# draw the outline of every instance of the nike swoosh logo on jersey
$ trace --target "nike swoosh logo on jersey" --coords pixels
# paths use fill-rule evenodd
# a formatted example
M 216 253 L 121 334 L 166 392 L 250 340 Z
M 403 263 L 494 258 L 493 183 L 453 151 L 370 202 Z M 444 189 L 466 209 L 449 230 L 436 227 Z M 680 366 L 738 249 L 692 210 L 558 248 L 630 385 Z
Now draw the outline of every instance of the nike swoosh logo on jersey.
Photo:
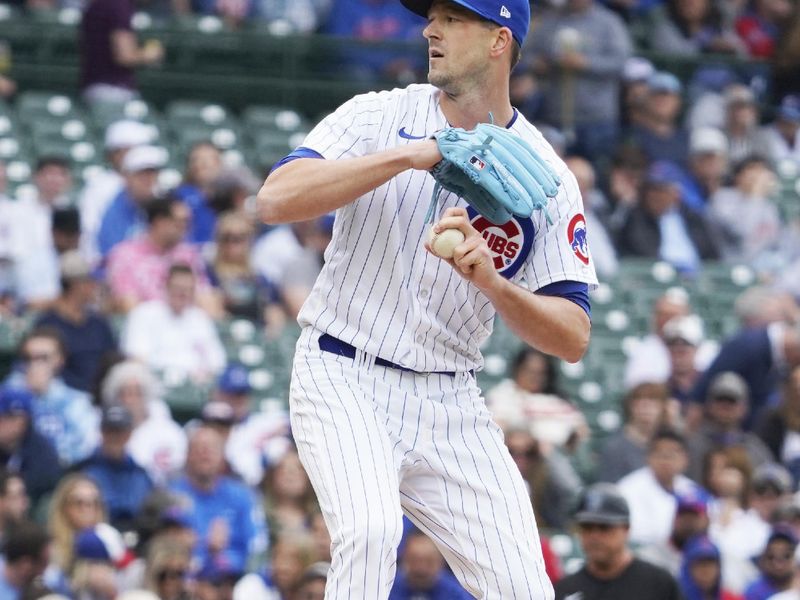
M 409 133 L 405 131 L 405 127 L 401 127 L 398 131 L 398 135 L 402 138 L 412 140 L 419 140 L 424 139 L 428 136 L 423 135 L 421 136 L 416 136 Z

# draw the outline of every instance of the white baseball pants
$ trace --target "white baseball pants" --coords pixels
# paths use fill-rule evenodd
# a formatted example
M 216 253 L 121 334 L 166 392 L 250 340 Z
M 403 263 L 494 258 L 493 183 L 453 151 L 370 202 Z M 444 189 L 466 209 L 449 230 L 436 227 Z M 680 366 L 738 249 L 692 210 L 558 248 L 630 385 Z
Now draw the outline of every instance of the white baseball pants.
M 326 587 L 325 600 L 386 600 L 395 576 L 397 547 L 401 537 L 403 512 L 435 542 L 463 586 L 477 598 L 492 600 L 552 600 L 554 591 L 545 571 L 533 510 L 522 477 L 505 446 L 500 428 L 492 421 L 472 374 L 420 374 L 374 365 L 374 358 L 356 350 L 355 360 L 319 350 L 319 332 L 307 327 L 298 342 L 290 394 L 291 425 L 300 455 L 316 493 L 332 539 L 332 567 Z

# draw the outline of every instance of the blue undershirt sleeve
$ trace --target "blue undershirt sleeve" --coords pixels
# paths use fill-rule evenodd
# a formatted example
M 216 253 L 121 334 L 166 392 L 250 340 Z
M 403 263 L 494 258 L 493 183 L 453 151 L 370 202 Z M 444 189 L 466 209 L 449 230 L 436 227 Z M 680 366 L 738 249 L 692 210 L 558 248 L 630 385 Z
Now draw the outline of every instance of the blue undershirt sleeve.
M 300 146 L 288 155 L 275 163 L 270 171 L 270 173 L 280 167 L 287 163 L 300 158 L 310 158 L 325 159 L 321 154 L 314 150 L 306 147 Z
M 591 319 L 591 310 L 588 292 L 588 286 L 586 283 L 567 280 L 552 283 L 536 290 L 536 294 L 561 297 L 573 302 L 582 308 Z

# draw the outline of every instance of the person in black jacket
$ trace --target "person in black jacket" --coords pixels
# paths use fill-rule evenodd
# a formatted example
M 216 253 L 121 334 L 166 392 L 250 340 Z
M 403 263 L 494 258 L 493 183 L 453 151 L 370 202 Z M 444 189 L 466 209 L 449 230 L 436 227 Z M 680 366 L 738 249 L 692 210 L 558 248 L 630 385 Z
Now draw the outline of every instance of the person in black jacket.
M 783 462 L 792 474 L 796 481 L 800 480 L 800 452 L 795 447 L 793 441 L 800 432 L 800 366 L 796 366 L 788 375 L 783 382 L 780 403 L 775 407 L 767 410 L 757 424 L 756 431 L 759 436 L 771 451 L 776 461 Z
M 581 545 L 586 558 L 584 566 L 578 571 L 562 579 L 555 586 L 555 600 L 680 600 L 681 596 L 676 581 L 666 570 L 635 557 L 627 545 L 630 517 L 628 503 L 614 484 L 599 483 L 591 486 L 584 493 L 575 516 Z
M 34 429 L 31 420 L 33 397 L 31 393 L 21 388 L 13 388 L 6 385 L 0 387 L 0 466 L 4 466 L 7 470 L 20 473 L 33 505 L 56 486 L 62 474 L 57 453 L 51 442 Z
M 639 204 L 630 210 L 619 234 L 618 249 L 621 255 L 665 260 L 680 270 L 696 270 L 701 260 L 719 259 L 720 253 L 716 233 L 708 224 L 702 215 L 689 208 L 681 200 L 681 182 L 685 175 L 673 162 L 657 161 L 648 169 L 642 189 Z

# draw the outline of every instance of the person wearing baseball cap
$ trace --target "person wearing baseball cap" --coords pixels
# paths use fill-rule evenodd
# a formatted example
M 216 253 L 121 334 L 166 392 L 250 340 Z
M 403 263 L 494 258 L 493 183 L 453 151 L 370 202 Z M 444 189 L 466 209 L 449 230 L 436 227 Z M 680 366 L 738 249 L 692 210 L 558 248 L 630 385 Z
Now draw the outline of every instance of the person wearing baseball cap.
M 598 483 L 588 487 L 583 494 L 574 517 L 581 546 L 586 558 L 585 564 L 580 570 L 564 578 L 555 584 L 555 600 L 579 597 L 588 600 L 596 598 L 613 598 L 617 600 L 678 600 L 680 596 L 676 582 L 668 572 L 636 557 L 628 547 L 630 512 L 627 501 L 614 484 Z
M 124 183 L 123 188 L 110 203 L 102 218 L 97 235 L 97 247 L 101 255 L 105 257 L 116 244 L 134 236 L 146 228 L 145 208 L 158 194 L 158 179 L 160 171 L 166 164 L 168 156 L 163 148 L 150 145 L 142 145 L 133 148 L 125 154 L 121 166 Z
M 33 505 L 43 496 L 55 488 L 62 475 L 58 454 L 50 440 L 36 430 L 32 423 L 33 404 L 35 399 L 32 393 L 26 389 L 5 384 L 0 387 L 0 465 L 9 468 L 14 467 L 21 475 Z
M 76 204 L 80 207 L 81 225 L 84 232 L 83 249 L 90 258 L 96 258 L 97 251 L 94 242 L 104 214 L 110 204 L 122 190 L 125 184 L 122 165 L 125 156 L 133 147 L 153 143 L 156 137 L 156 130 L 154 126 L 127 119 L 112 122 L 106 129 L 104 139 L 106 158 L 110 168 L 92 171 L 85 179 L 85 185 Z
M 133 430 L 133 416 L 127 407 L 120 405 L 103 406 L 101 421 L 101 441 L 99 446 L 91 457 L 78 464 L 76 468 L 92 478 L 97 484 L 107 508 L 111 524 L 123 531 L 131 528 L 145 499 L 154 488 L 152 481 L 144 468 L 135 462 L 126 449 Z

